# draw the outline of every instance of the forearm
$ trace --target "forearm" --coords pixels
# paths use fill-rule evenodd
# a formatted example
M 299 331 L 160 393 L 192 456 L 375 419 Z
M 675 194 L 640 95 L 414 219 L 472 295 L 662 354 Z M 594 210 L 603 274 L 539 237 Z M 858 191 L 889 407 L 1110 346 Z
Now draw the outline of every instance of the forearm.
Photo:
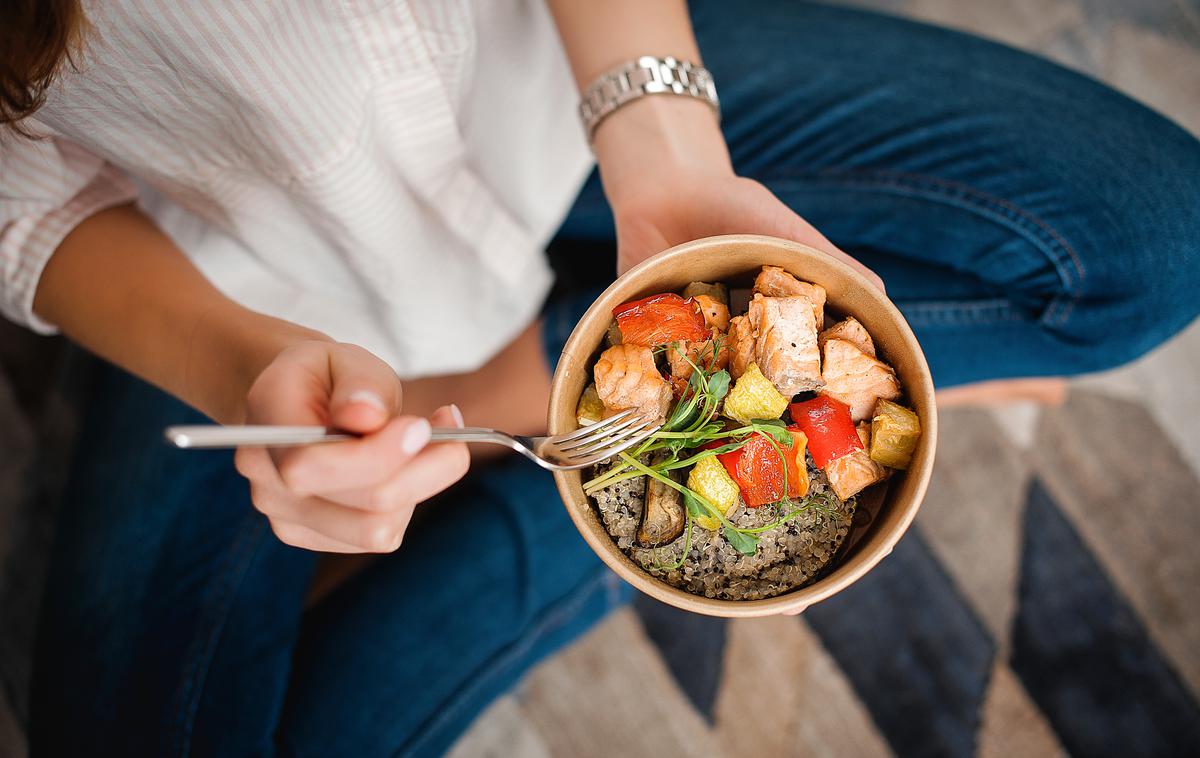
M 602 121 L 594 134 L 593 146 L 607 194 L 616 207 L 632 185 L 659 166 L 668 172 L 686 168 L 703 173 L 727 174 L 732 171 L 728 151 L 713 110 L 705 103 L 690 97 L 652 95 L 626 104 Z M 671 56 L 700 65 L 702 61 L 684 0 L 608 0 L 604 2 L 580 2 L 576 0 L 548 0 L 579 90 L 585 89 L 600 74 L 615 65 L 646 55 L 661 57 Z
M 569 60 L 578 87 L 581 91 L 600 74 L 613 66 L 644 55 L 670 56 L 700 64 L 699 53 L 684 0 L 606 0 L 602 2 L 582 2 L 578 0 L 547 0 Z
M 306 339 L 325 339 L 319 333 L 245 309 L 216 290 L 161 231 L 134 206 L 121 206 L 100 212 L 84 221 L 65 238 L 50 260 L 40 280 L 34 302 L 35 312 L 82 346 L 176 396 L 223 424 L 242 420 L 246 391 L 265 366 L 285 347 Z

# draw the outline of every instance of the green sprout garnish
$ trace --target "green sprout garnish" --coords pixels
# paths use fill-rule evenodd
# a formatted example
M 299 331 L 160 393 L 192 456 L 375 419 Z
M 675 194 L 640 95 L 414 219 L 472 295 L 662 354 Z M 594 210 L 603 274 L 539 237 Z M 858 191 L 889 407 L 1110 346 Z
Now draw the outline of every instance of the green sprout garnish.
M 797 502 L 786 497 L 775 506 L 791 506 L 779 519 L 760 527 L 740 528 L 728 520 L 723 511 L 698 493 L 670 477 L 666 472 L 693 466 L 703 459 L 739 449 L 755 435 L 763 437 L 776 449 L 783 464 L 785 496 L 787 491 L 787 463 L 784 448 L 793 448 L 794 440 L 781 419 L 757 419 L 736 428 L 727 428 L 727 422 L 717 417 L 720 405 L 730 388 L 731 379 L 727 370 L 715 368 L 722 338 L 718 336 L 692 360 L 677 341 L 667 346 L 691 365 L 692 372 L 685 390 L 661 429 L 633 449 L 619 454 L 620 463 L 583 484 L 584 492 L 591 494 L 617 483 L 646 475 L 680 492 L 687 509 L 686 533 L 683 553 L 674 564 L 654 566 L 668 571 L 681 566 L 691 545 L 693 523 L 696 517 L 711 516 L 719 520 L 722 535 L 740 554 L 753 555 L 757 549 L 760 534 L 780 526 L 806 512 L 813 511 L 832 517 L 837 506 L 828 492 L 809 496 Z M 654 464 L 642 463 L 645 455 L 665 450 L 665 455 Z M 717 440 L 729 440 L 725 444 L 707 449 L 698 449 Z

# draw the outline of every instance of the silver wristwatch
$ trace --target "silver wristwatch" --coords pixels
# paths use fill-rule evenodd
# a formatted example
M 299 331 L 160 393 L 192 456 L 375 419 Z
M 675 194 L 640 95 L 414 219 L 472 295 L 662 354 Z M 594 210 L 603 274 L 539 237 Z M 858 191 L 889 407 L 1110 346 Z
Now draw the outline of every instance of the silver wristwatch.
M 712 76 L 707 69 L 670 57 L 662 58 L 643 56 L 634 61 L 623 63 L 601 74 L 583 93 L 579 109 L 580 118 L 590 143 L 597 127 L 602 120 L 623 105 L 646 95 L 667 94 L 690 96 L 708 103 L 720 118 L 719 101 Z

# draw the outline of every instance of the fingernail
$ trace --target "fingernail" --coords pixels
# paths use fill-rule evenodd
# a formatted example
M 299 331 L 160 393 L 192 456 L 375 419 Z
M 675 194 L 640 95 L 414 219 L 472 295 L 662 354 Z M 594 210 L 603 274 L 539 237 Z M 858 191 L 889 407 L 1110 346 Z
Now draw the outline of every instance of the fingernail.
M 361 403 L 370 405 L 383 412 L 387 413 L 387 407 L 381 397 L 376 393 L 372 391 L 363 389 L 352 392 L 348 397 L 348 402 L 353 403 Z
M 461 411 L 456 404 L 452 404 L 448 407 L 457 427 L 462 428 L 465 426 L 464 420 Z
M 421 450 L 429 441 L 431 437 L 431 425 L 427 419 L 421 418 L 413 422 L 405 431 L 401 441 L 401 447 L 402 451 L 409 454 L 413 454 Z

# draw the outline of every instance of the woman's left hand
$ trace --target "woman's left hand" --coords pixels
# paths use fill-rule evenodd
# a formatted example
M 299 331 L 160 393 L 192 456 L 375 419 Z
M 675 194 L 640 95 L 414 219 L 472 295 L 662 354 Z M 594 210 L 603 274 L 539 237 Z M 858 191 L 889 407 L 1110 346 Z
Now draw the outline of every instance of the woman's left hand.
M 723 138 L 708 107 L 698 101 L 672 97 L 649 97 L 621 108 L 602 123 L 596 133 L 594 145 L 605 190 L 615 216 L 618 242 L 618 268 L 621 273 L 656 253 L 683 242 L 714 235 L 745 233 L 763 234 L 788 239 L 817 248 L 850 264 L 882 290 L 884 282 L 872 271 L 842 251 L 759 182 L 735 175 Z

